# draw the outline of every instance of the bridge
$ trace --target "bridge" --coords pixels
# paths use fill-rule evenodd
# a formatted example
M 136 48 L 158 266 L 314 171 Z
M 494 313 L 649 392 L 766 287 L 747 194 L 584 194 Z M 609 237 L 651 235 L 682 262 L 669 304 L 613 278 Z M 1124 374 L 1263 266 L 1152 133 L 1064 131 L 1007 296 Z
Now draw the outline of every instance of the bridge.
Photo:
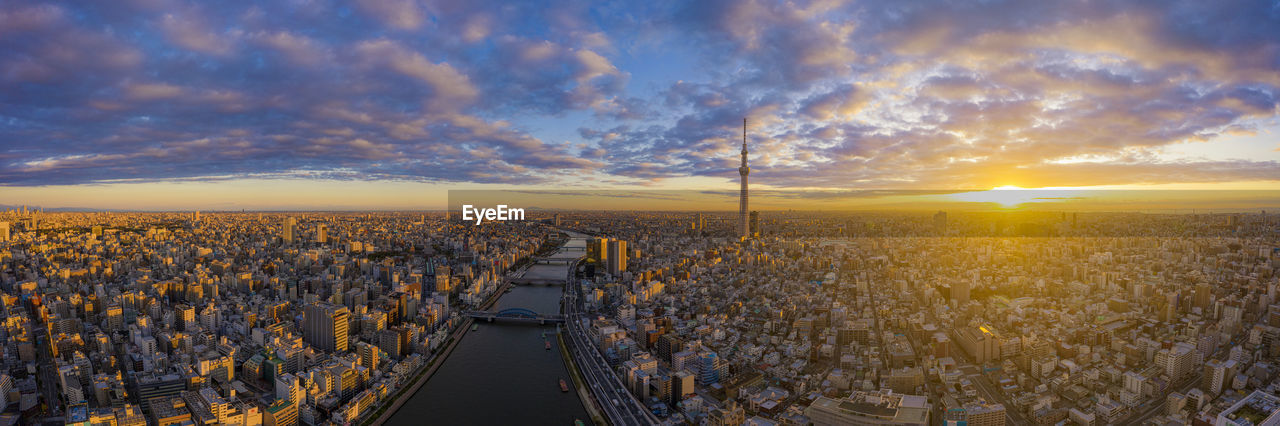
M 491 322 L 495 320 L 504 320 L 526 322 L 535 322 L 540 324 L 555 323 L 563 323 L 565 320 L 563 315 L 559 314 L 541 314 L 525 308 L 510 308 L 497 311 L 482 311 L 472 310 L 464 311 L 463 315 L 479 320 L 482 319 Z
M 537 264 L 560 265 L 568 265 L 572 263 L 578 259 L 578 257 L 571 258 L 557 257 L 534 257 L 532 260 Z
M 562 285 L 566 281 L 563 279 L 540 278 L 516 277 L 507 279 L 508 282 L 513 285 Z

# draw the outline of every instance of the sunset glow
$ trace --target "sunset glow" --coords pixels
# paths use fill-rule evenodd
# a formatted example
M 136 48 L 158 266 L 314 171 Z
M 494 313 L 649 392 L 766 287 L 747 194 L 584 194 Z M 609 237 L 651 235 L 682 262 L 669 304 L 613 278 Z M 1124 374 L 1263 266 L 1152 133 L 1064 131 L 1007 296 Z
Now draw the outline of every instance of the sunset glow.
M 735 152 L 741 117 L 750 117 L 753 180 L 780 190 L 992 188 L 1013 183 L 1022 188 L 1263 183 L 1276 190 L 1280 172 L 1276 12 L 1267 2 L 1187 2 L 1171 5 L 1077 2 L 1001 2 L 926 6 L 896 2 L 819 2 L 715 1 L 600 8 L 587 1 L 540 4 L 476 2 L 445 7 L 408 1 L 364 0 L 350 5 L 319 0 L 298 3 L 123 1 L 112 12 L 77 2 L 8 2 L 0 6 L 0 84 L 4 94 L 0 119 L 0 194 L 7 204 L 110 208 L 110 200 L 85 203 L 100 191 L 156 209 L 229 208 L 427 208 L 443 200 L 417 202 L 397 194 L 406 187 L 427 195 L 475 185 L 589 189 L 613 188 L 690 189 L 680 181 L 696 179 L 700 189 L 732 189 L 736 175 Z M 156 195 L 187 185 L 242 196 L 205 201 Z M 1018 192 L 961 196 L 1009 207 L 1035 201 Z M 335 181 L 364 201 L 351 204 L 323 194 Z M 1214 16 L 1232 25 L 1202 24 L 1199 16 Z

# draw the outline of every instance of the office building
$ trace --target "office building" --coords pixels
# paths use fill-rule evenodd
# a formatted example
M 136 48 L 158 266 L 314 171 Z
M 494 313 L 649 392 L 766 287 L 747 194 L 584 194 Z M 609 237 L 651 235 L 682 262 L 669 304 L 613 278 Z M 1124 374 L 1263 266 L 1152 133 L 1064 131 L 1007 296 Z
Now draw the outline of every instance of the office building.
M 189 424 L 192 420 L 191 413 L 188 409 L 186 401 L 182 398 L 176 397 L 157 397 L 147 401 L 152 422 L 150 423 L 161 426 Z
M 971 285 L 969 281 L 965 279 L 961 279 L 951 285 L 951 293 L 952 299 L 956 301 L 957 306 L 961 306 L 969 302 L 970 298 L 970 289 Z
M 927 397 L 923 396 L 897 394 L 890 391 L 857 391 L 846 399 L 836 399 L 823 396 L 814 401 L 804 412 L 815 426 L 878 425 L 912 425 L 925 426 L 929 425 L 931 405 L 927 401 Z
M 974 361 L 981 364 L 996 360 L 1000 357 L 998 340 L 994 333 L 986 326 L 972 327 L 966 326 L 955 331 L 955 341 Z
M 1005 408 L 1002 404 L 991 404 L 973 403 L 965 406 L 965 413 L 967 426 L 1005 426 L 1007 415 Z
M 296 225 L 296 219 L 292 217 L 286 217 L 282 223 L 281 236 L 283 243 L 289 244 L 294 241 L 294 229 Z
M 146 417 L 140 407 L 136 405 L 126 403 L 121 407 L 114 409 L 113 414 L 116 426 L 147 426 Z
M 1280 425 L 1280 398 L 1261 390 L 1256 390 L 1217 415 L 1215 426 L 1275 426 Z
M 599 265 L 604 266 L 608 257 L 608 250 L 609 238 L 591 238 L 587 240 L 587 249 L 588 259 L 595 261 Z
M 330 304 L 314 304 L 306 306 L 305 317 L 304 340 L 313 347 L 326 352 L 346 352 L 348 343 L 348 322 L 350 313 L 347 307 Z
M 1202 390 L 1211 395 L 1215 396 L 1220 395 L 1230 382 L 1235 378 L 1237 367 L 1236 361 L 1228 359 L 1224 361 L 1218 360 L 1210 360 L 1206 362 L 1201 386 Z
M 672 376 L 672 398 L 670 402 L 673 406 L 682 400 L 686 396 L 695 393 L 695 377 L 690 371 L 677 371 Z
M 610 240 L 608 243 L 608 249 L 607 260 L 609 273 L 614 276 L 618 276 L 627 269 L 627 242 L 619 240 Z
M 1163 370 L 1168 377 L 1179 380 L 1193 372 L 1194 354 L 1194 346 L 1184 342 L 1175 343 L 1172 348 L 1162 349 L 1156 354 L 1155 360 L 1157 366 Z
M 296 426 L 299 421 L 298 405 L 295 402 L 288 400 L 281 399 L 274 402 L 263 410 L 263 424 L 266 426 Z
M 672 355 L 683 350 L 683 340 L 678 336 L 671 334 L 667 334 L 658 338 L 656 344 L 657 350 L 657 354 L 660 359 L 669 363 L 672 361 Z

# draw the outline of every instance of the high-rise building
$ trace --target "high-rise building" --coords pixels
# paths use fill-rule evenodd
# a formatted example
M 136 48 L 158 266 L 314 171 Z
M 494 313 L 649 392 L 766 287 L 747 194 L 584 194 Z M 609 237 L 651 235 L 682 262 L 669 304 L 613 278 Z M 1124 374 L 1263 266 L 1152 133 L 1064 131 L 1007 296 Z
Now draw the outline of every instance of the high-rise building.
M 8 242 L 10 239 L 10 226 L 9 222 L 5 221 L 6 222 L 0 222 L 0 242 Z
M 656 344 L 658 357 L 666 362 L 670 363 L 672 359 L 672 355 L 682 351 L 684 344 L 681 338 L 673 334 L 665 334 L 658 338 Z
M 1224 361 L 1216 360 L 1209 360 L 1205 365 L 1205 373 L 1202 379 L 1202 390 L 1211 395 L 1215 396 L 1220 395 L 1227 385 L 1236 376 L 1237 365 L 1236 361 L 1228 359 Z
M 404 353 L 405 343 L 407 339 L 407 334 L 403 332 L 404 328 L 398 328 L 394 329 L 385 329 L 378 332 L 378 346 L 381 351 L 390 355 L 391 357 L 399 359 Z
M 296 219 L 292 217 L 288 217 L 283 220 L 282 225 L 281 237 L 284 243 L 288 244 L 293 242 L 294 238 L 294 228 L 296 224 Z
M 103 326 L 106 330 L 113 331 L 123 330 L 124 321 L 123 320 L 123 311 L 120 305 L 116 304 L 112 304 L 107 306 L 104 312 L 105 317 Z
M 14 386 L 14 383 L 11 377 L 7 374 L 0 373 L 0 405 L 8 406 L 7 405 L 9 401 L 8 396 L 9 392 L 13 390 Z
M 741 154 L 741 165 L 738 170 L 741 178 L 740 201 L 739 212 L 738 235 L 741 237 L 747 237 L 749 232 L 748 215 L 748 178 L 749 170 L 747 158 L 748 152 L 746 144 L 746 133 L 747 119 L 744 117 L 743 126 L 743 140 Z
M 327 225 L 319 225 L 317 229 L 316 242 L 322 244 L 327 242 Z
M 951 294 L 952 298 L 956 301 L 958 306 L 966 304 L 970 299 L 970 284 L 968 280 L 962 279 L 952 284 Z
M 194 307 L 184 304 L 180 304 L 175 307 L 176 314 L 175 319 L 180 331 L 187 331 L 195 329 L 196 319 L 195 321 L 196 313 Z
M 350 315 L 349 310 L 343 306 L 328 304 L 313 304 L 307 306 L 304 313 L 305 317 L 304 340 L 313 347 L 328 352 L 346 352 L 348 344 L 348 322 Z
M 973 327 L 965 326 L 954 331 L 956 341 L 959 345 L 966 352 L 978 363 L 986 363 L 993 360 L 999 359 L 1000 355 L 998 340 L 994 333 L 985 326 Z
M 609 238 L 592 238 L 587 241 L 588 258 L 603 266 L 606 262 L 608 257 L 607 250 L 609 242 Z
M 695 375 L 685 369 L 674 373 L 672 379 L 671 405 L 673 406 L 677 403 L 683 400 L 684 396 L 695 393 Z
M 380 355 L 380 351 L 378 347 L 367 342 L 359 342 L 357 345 L 361 365 L 374 371 L 378 368 Z
M 434 291 L 437 292 L 447 294 L 452 291 L 452 287 L 451 268 L 446 265 L 441 265 L 436 268 L 435 275 L 435 287 Z
M 297 376 L 287 373 L 277 377 L 274 381 L 275 397 L 279 400 L 284 400 L 297 403 L 304 398 L 303 389 Z
M 1188 374 L 1192 372 L 1192 365 L 1194 361 L 1194 346 L 1184 342 L 1180 342 L 1175 344 L 1172 348 L 1162 349 L 1156 354 L 1156 363 L 1158 367 L 1164 370 L 1167 375 L 1175 380 L 1180 380 Z
M 698 364 L 699 374 L 698 380 L 702 385 L 707 386 L 717 383 L 721 380 L 720 373 L 722 361 L 715 352 L 707 352 L 700 355 Z
M 619 240 L 610 240 L 608 243 L 608 249 L 607 260 L 609 272 L 612 275 L 617 276 L 627 269 L 627 242 Z

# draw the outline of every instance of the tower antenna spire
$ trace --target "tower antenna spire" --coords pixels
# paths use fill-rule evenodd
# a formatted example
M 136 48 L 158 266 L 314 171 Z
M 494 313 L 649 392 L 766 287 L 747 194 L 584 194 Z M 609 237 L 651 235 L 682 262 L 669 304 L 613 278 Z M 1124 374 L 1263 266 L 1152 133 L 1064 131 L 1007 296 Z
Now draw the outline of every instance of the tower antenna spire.
M 748 211 L 748 179 L 749 169 L 747 159 L 747 118 L 743 118 L 743 143 L 741 153 L 741 165 L 739 169 L 741 187 L 740 192 L 739 221 L 738 226 L 739 236 L 745 238 L 749 236 Z

